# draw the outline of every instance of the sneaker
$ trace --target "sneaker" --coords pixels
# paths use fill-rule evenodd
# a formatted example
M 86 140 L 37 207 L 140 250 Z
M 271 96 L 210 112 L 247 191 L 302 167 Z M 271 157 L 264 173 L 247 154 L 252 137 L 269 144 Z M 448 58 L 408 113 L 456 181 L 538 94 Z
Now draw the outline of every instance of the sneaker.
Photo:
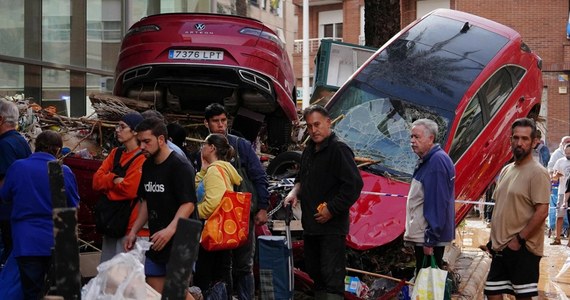
M 561 243 L 560 239 L 554 239 L 554 241 L 549 244 L 551 245 L 561 245 Z

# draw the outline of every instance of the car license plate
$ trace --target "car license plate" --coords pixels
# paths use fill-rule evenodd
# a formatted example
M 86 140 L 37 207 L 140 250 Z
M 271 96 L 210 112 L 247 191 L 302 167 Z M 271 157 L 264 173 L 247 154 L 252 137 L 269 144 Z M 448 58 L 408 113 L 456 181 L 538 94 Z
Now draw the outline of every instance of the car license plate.
M 223 60 L 223 51 L 205 50 L 169 50 L 169 59 L 192 60 Z

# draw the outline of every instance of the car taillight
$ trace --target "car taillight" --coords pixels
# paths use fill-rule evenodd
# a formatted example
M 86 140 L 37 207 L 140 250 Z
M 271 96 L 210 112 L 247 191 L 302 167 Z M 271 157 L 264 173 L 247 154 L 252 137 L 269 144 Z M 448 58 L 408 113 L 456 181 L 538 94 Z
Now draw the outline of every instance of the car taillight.
M 283 43 L 276 35 L 269 32 L 263 31 L 259 29 L 244 27 L 246 28 L 242 28 L 239 32 L 242 34 L 250 35 L 260 37 L 271 41 L 275 43 L 280 47 L 283 48 Z
M 131 35 L 145 32 L 160 31 L 160 27 L 156 25 L 144 25 L 142 26 L 130 28 L 125 36 L 126 37 L 127 37 Z

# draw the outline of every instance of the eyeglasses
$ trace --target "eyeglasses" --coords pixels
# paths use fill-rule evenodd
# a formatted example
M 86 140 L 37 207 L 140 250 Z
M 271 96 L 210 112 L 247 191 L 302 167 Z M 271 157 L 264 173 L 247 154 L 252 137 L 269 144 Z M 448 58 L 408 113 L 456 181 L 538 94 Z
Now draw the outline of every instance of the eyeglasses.
M 115 130 L 120 131 L 130 128 L 129 126 L 121 124 L 117 124 L 115 127 Z

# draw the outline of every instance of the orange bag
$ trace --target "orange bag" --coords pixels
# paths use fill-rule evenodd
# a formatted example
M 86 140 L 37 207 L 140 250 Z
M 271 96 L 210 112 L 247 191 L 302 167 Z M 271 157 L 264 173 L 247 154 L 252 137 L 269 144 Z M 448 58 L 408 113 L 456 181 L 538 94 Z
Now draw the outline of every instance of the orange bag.
M 248 241 L 250 208 L 251 204 L 251 193 L 237 192 L 226 190 L 219 205 L 205 222 L 200 242 L 203 248 L 209 251 L 228 250 L 237 248 L 245 244 Z M 218 165 L 217 167 L 225 183 L 225 176 L 223 171 Z

